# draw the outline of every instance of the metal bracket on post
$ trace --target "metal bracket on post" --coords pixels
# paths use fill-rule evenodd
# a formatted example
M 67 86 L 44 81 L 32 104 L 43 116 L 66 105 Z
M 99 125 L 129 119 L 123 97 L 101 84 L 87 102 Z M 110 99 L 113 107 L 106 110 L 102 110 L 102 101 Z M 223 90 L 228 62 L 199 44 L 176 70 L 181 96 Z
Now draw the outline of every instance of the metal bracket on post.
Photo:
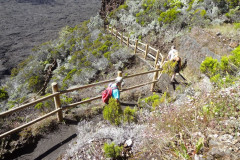
M 59 94 L 54 97 L 55 108 L 57 109 L 61 108 L 61 105 L 60 98 Z M 55 93 L 59 91 L 58 88 L 58 86 L 56 82 L 53 82 L 52 85 L 52 92 Z M 58 120 L 60 122 L 64 121 L 63 120 L 63 115 L 62 110 L 61 110 L 57 112 Z
M 153 81 L 156 81 L 158 77 L 158 71 L 156 71 L 154 74 Z M 155 82 L 153 82 L 151 86 L 151 91 L 153 92 L 155 84 L 157 83 Z M 157 70 L 159 70 L 160 69 L 160 65 L 157 64 L 155 68 Z

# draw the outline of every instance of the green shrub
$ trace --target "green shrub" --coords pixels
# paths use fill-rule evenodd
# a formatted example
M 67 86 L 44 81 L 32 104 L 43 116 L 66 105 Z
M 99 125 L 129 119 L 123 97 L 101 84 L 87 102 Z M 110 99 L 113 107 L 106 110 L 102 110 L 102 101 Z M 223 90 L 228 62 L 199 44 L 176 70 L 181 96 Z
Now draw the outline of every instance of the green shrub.
M 188 11 L 190 11 L 192 8 L 192 6 L 195 0 L 191 0 L 188 4 L 189 6 L 187 10 Z
M 43 105 L 43 103 L 41 101 L 40 103 L 36 104 L 34 108 L 37 109 L 42 109 Z
M 166 101 L 169 102 L 171 101 L 170 96 L 168 92 L 164 92 L 164 93 L 161 97 L 159 101 L 159 103 L 165 103 Z
M 216 74 L 217 72 L 218 70 L 219 72 L 219 63 L 217 59 L 213 59 L 212 57 L 207 57 L 201 64 L 200 68 L 201 72 L 202 72 L 209 76 L 210 77 Z
M 99 51 L 103 53 L 104 53 L 108 50 L 108 46 L 104 44 L 105 45 L 102 45 L 99 49 L 98 47 L 98 51 Z
M 41 84 L 42 82 L 39 76 L 31 76 L 28 81 L 28 88 L 33 90 L 35 92 L 39 91 L 37 90 L 41 88 Z
M 211 57 L 207 57 L 202 63 L 200 67 L 201 72 L 202 72 L 209 76 L 211 81 L 212 82 L 213 82 L 219 87 L 226 87 L 231 84 L 235 82 L 233 81 L 237 78 L 234 77 L 238 71 L 240 66 L 240 46 L 239 46 L 232 51 L 232 55 L 228 56 L 222 56 L 221 59 L 220 63 L 215 59 L 214 59 Z
M 201 10 L 200 15 L 202 16 L 200 17 L 205 17 L 206 13 L 206 10 Z
M 232 52 L 233 55 L 231 56 L 230 57 L 231 62 L 234 62 L 232 63 L 238 67 L 240 67 L 240 44 L 239 46 L 235 48 Z
M 64 83 L 68 80 L 72 79 L 72 76 L 76 73 L 77 69 L 75 68 L 76 69 L 72 69 L 63 80 L 63 84 Z
M 152 107 L 152 110 L 156 110 L 155 109 L 160 103 L 160 96 L 154 93 L 152 96 L 145 98 L 145 103 L 149 103 Z
M 116 144 L 114 142 L 110 144 L 105 143 L 104 146 L 103 151 L 104 149 L 104 153 L 106 157 L 107 158 L 111 158 L 116 159 L 121 157 L 121 153 L 123 149 L 123 147 L 121 146 L 114 145 Z
M 113 98 L 112 97 L 109 101 L 109 104 L 108 105 L 104 107 L 103 113 L 103 117 L 104 119 L 109 121 L 112 124 L 119 125 L 121 123 L 122 117 L 122 110 L 118 102 Z
M 3 90 L 5 89 L 4 88 L 0 89 L 0 102 L 1 102 L 9 98 L 7 91 Z
M 224 72 L 230 72 L 231 69 L 229 63 L 230 63 L 229 59 L 230 61 L 230 58 L 226 56 L 222 56 L 221 59 L 220 65 L 220 69 Z
M 160 99 L 159 95 L 158 95 L 154 93 L 153 94 L 153 95 L 149 97 L 145 98 L 145 103 L 151 103 L 151 104 L 156 100 Z
M 125 2 L 124 4 L 119 6 L 118 9 L 119 10 L 123 10 L 121 9 L 127 10 L 128 8 L 128 6 Z
M 109 60 L 110 60 L 111 52 L 106 52 L 105 54 L 104 52 L 104 57 L 108 59 Z
M 165 73 L 171 75 L 174 73 L 174 69 L 177 63 L 178 62 L 168 61 L 163 65 L 163 73 Z
M 136 109 L 131 109 L 129 106 L 125 108 L 124 111 L 124 122 L 128 122 L 129 123 L 135 121 L 136 121 Z
M 240 23 L 234 23 L 234 28 L 236 29 L 240 29 Z
M 175 20 L 180 12 L 181 11 L 177 11 L 177 7 L 170 9 L 165 12 L 163 12 L 161 13 L 159 18 L 158 19 L 159 22 L 162 23 L 168 24 Z
M 239 13 L 238 9 L 239 11 L 239 6 L 238 6 L 235 8 L 230 9 L 228 13 L 224 14 L 229 18 L 231 18 L 235 16 L 233 15 L 238 15 Z M 234 19 L 233 18 L 233 20 L 234 20 Z
M 73 100 L 74 99 L 65 95 L 62 95 L 61 100 L 60 98 L 61 104 L 68 104 L 72 102 Z

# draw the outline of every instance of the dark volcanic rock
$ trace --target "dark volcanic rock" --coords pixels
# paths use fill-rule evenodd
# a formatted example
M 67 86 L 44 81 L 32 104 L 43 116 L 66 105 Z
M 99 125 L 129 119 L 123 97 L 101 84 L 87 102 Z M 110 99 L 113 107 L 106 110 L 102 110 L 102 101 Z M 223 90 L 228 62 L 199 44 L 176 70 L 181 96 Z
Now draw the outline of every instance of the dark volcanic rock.
M 92 16 L 98 14 L 101 6 L 101 0 L 0 0 L 0 68 L 0 81 L 5 76 L 10 74 L 10 70 L 17 65 L 20 61 L 24 60 L 27 56 L 31 54 L 31 49 L 35 46 L 40 44 L 46 41 L 56 38 L 58 33 L 61 28 L 67 25 L 72 26 L 76 25 L 83 21 L 88 19 Z
M 100 15 L 104 18 L 108 13 L 117 8 L 121 5 L 124 4 L 125 0 L 102 0 L 101 11 L 100 10 Z

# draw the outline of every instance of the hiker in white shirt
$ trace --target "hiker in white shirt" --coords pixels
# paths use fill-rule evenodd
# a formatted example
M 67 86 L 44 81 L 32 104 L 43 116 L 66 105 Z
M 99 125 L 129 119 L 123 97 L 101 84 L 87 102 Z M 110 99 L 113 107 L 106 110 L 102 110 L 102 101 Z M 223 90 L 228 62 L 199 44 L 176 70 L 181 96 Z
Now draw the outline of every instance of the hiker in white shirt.
M 172 60 L 175 58 L 178 52 L 175 48 L 175 46 L 172 46 L 171 49 L 168 54 L 167 59 L 171 61 Z

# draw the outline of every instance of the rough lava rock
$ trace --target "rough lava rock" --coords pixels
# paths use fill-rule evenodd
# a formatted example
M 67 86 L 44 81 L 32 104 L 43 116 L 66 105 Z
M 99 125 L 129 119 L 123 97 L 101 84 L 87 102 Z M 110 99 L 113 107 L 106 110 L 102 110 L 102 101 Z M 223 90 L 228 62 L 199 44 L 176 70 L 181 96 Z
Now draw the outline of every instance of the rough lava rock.
M 101 6 L 101 0 L 87 0 L 89 1 L 81 0 L 0 0 L 0 17 L 1 21 L 0 26 L 0 80 L 10 74 L 11 69 L 24 59 L 31 54 L 31 50 L 34 46 L 39 45 L 42 43 L 56 38 L 58 33 L 61 28 L 67 25 L 74 26 L 85 20 L 87 20 L 98 13 Z

